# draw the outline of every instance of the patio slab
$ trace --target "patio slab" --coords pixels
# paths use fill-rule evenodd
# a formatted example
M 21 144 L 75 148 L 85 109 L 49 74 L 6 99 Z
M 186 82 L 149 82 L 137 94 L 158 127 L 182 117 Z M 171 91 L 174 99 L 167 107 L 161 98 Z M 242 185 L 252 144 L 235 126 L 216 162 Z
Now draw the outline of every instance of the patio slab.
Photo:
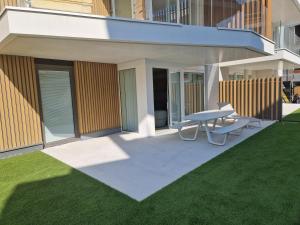
M 206 134 L 201 132 L 197 141 L 193 142 L 185 142 L 179 139 L 177 132 L 174 130 L 165 130 L 158 132 L 157 137 L 144 138 L 135 133 L 121 133 L 108 136 L 75 142 L 46 149 L 43 152 L 88 175 L 123 193 L 136 200 L 141 201 L 198 167 L 251 136 L 274 123 L 270 121 L 263 121 L 263 128 L 245 129 L 241 136 L 230 136 L 227 145 L 221 147 L 208 144 Z M 193 132 L 190 128 L 187 132 Z

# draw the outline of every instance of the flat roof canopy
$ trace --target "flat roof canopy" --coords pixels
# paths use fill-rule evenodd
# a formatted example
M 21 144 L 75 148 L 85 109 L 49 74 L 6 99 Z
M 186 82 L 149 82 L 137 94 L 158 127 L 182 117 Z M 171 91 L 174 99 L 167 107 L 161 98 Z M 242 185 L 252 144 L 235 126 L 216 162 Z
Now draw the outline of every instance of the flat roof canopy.
M 116 64 L 145 58 L 180 64 L 188 66 L 196 66 L 267 55 L 274 53 L 274 43 L 253 32 L 249 31 L 193 26 L 145 21 L 120 19 L 90 15 L 24 8 L 18 8 L 8 7 L 0 17 L 0 54 L 20 55 L 53 59 L 90 61 Z
M 260 70 L 277 70 L 280 62 L 283 62 L 282 69 L 291 70 L 293 70 L 300 67 L 300 57 L 294 53 L 284 49 L 281 50 L 278 50 L 275 55 L 255 58 L 246 60 L 240 60 L 229 62 L 220 63 L 220 68 L 225 68 L 225 67 L 229 68 L 230 72 L 239 72 L 245 70 L 259 71 Z

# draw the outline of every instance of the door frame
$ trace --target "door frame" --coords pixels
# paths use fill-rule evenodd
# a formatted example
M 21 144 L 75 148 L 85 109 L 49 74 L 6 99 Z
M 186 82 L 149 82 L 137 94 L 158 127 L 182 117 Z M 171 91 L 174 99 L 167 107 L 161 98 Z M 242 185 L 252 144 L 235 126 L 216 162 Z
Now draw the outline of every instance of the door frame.
M 184 83 L 183 70 L 181 69 L 169 68 L 168 71 L 168 119 L 168 127 L 170 128 L 174 127 L 172 125 L 172 116 L 171 97 L 171 84 L 170 80 L 171 78 L 171 74 L 178 73 L 179 73 L 180 85 L 180 120 L 183 121 L 185 116 L 184 113 Z
M 41 127 L 42 138 L 43 144 L 43 148 L 55 146 L 64 144 L 80 140 L 80 135 L 78 123 L 77 103 L 76 99 L 75 80 L 73 62 L 63 61 L 52 60 L 36 59 L 35 62 L 35 68 L 37 84 L 37 89 L 40 115 Z M 57 141 L 48 143 L 46 142 L 45 129 L 43 110 L 40 83 L 39 70 L 43 70 L 64 71 L 69 71 L 72 103 L 73 118 L 74 132 L 75 136 L 73 137 Z
M 170 83 L 169 81 L 171 72 L 172 73 L 180 73 L 180 85 L 181 103 L 181 120 L 183 121 L 186 115 L 185 114 L 185 92 L 184 87 L 185 89 L 184 82 L 184 73 L 189 73 L 187 72 L 194 73 L 203 74 L 204 84 L 204 108 L 205 110 L 206 102 L 206 82 L 206 78 L 205 71 L 194 69 L 186 69 L 182 67 L 171 67 L 157 66 L 153 66 L 152 69 L 152 83 L 153 81 L 153 69 L 163 69 L 167 70 L 168 75 L 167 73 L 168 85 L 167 84 L 168 91 L 168 98 L 167 102 L 168 106 L 168 125 L 169 129 L 172 128 L 171 123 L 171 116 L 172 110 L 170 104 Z M 153 90 L 153 95 L 154 93 L 154 88 Z M 153 105 L 154 103 L 154 98 L 153 100 Z

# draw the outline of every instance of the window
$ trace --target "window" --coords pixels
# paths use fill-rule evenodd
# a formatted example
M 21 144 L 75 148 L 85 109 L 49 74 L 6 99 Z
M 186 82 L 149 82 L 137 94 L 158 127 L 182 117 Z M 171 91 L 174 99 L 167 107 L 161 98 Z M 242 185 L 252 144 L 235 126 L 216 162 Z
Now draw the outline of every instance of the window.
M 114 0 L 115 10 L 115 16 L 119 17 L 128 18 L 132 18 L 132 5 L 131 0 Z
M 177 23 L 177 0 L 152 0 L 152 6 L 153 20 L 156 21 L 164 22 Z

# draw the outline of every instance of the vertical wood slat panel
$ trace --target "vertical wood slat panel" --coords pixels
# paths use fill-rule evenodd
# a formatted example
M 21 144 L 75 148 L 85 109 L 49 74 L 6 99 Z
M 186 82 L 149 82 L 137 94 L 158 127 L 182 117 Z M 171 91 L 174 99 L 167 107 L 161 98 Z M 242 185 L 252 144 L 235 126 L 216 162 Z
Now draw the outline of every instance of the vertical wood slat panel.
M 42 139 L 39 106 L 37 98 L 37 89 L 35 67 L 33 58 L 27 57 L 0 55 L 0 152 L 42 144 Z
M 136 0 L 135 3 L 135 19 L 142 19 L 142 20 L 146 19 L 146 11 L 145 0 Z
M 275 120 L 282 120 L 282 102 L 281 98 L 282 78 L 268 78 L 264 79 L 245 80 L 233 81 L 219 81 L 219 102 L 230 102 L 234 107 L 237 113 L 243 116 L 255 117 L 264 119 Z
M 273 32 L 272 21 L 273 21 L 272 18 L 272 0 L 266 0 L 265 6 L 266 6 L 265 12 L 266 10 L 265 18 L 266 22 L 265 20 L 266 25 L 265 30 L 265 36 L 269 38 L 270 39 L 272 39 Z
M 111 1 L 109 0 L 93 0 L 92 11 L 93 15 L 94 14 L 105 16 L 111 16 L 112 14 L 112 8 Z
M 5 7 L 6 6 L 17 6 L 17 1 L 15 0 L 0 0 L 0 13 Z
M 121 126 L 120 121 L 120 109 L 119 94 L 118 79 L 117 66 L 113 64 L 105 64 L 89 62 L 81 62 L 77 61 L 74 65 L 76 89 L 78 118 L 79 130 L 80 134 L 86 134 L 112 128 L 118 128 Z

